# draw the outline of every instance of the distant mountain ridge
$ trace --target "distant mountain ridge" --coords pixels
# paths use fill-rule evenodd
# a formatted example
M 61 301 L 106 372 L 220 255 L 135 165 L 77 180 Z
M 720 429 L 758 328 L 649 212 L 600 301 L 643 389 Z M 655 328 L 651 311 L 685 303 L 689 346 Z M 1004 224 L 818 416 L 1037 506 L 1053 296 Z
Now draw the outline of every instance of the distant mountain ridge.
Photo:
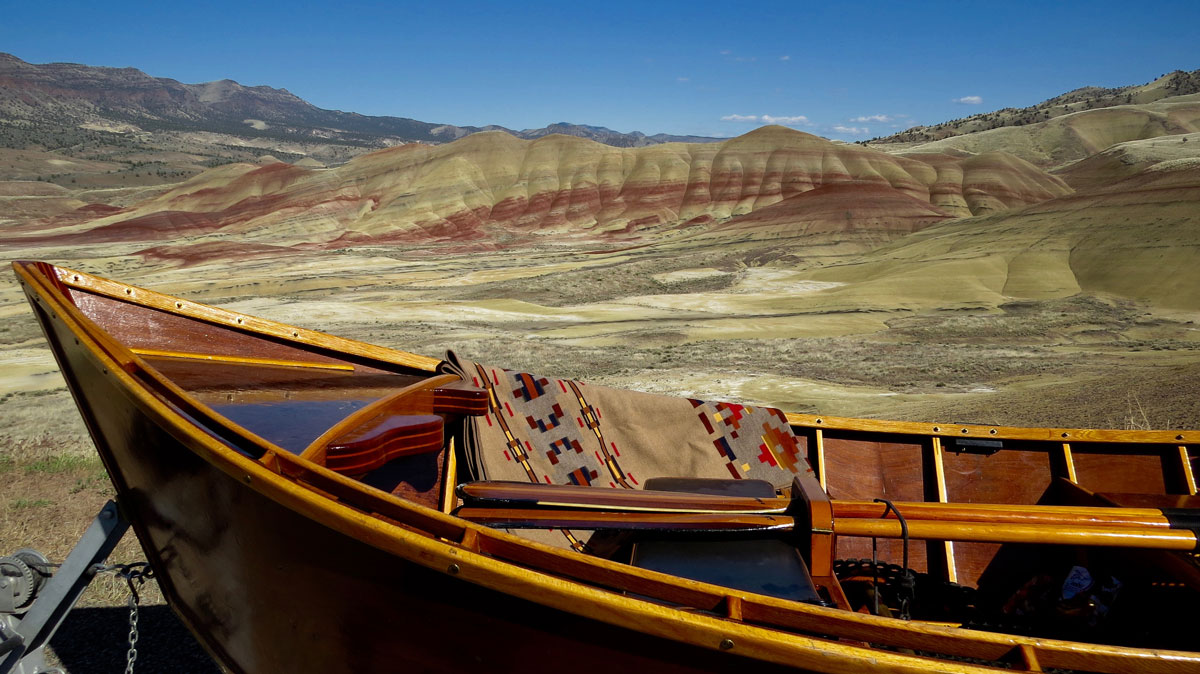
M 5 127 L 31 129 L 73 128 L 82 126 L 106 130 L 182 131 L 211 132 L 250 138 L 270 138 L 288 141 L 331 143 L 369 148 L 386 147 L 410 142 L 445 143 L 483 130 L 500 130 L 528 140 L 559 132 L 619 147 L 636 147 L 674 141 L 703 142 L 720 139 L 662 134 L 622 133 L 604 127 L 559 123 L 544 128 L 516 131 L 498 126 L 476 127 L 432 123 L 401 117 L 367 115 L 319 108 L 286 90 L 263 86 L 245 86 L 228 79 L 198 84 L 184 84 L 172 79 L 154 77 L 134 68 L 114 68 L 65 63 L 30 64 L 10 54 L 0 53 L 0 131 Z M 12 147 L 30 134 L 0 134 L 0 145 Z
M 1144 105 L 1166 98 L 1200 93 L 1200 69 L 1191 72 L 1176 70 L 1146 84 L 1112 88 L 1082 87 L 1026 108 L 1007 108 L 927 126 L 917 126 L 886 137 L 871 139 L 868 144 L 924 143 L 1003 127 L 1022 126 L 1046 121 L 1075 112 L 1126 105 Z

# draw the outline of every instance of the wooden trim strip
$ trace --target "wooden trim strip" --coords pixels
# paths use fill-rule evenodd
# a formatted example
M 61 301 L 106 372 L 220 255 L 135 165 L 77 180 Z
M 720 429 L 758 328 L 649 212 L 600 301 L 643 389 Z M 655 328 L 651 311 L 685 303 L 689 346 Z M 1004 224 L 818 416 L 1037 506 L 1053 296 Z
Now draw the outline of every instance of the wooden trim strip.
M 312 361 L 302 361 L 246 357 L 229 355 L 172 351 L 138 348 L 130 348 L 131 353 L 144 357 L 209 361 L 227 364 L 250 365 L 347 371 L 354 371 L 354 365 L 347 363 L 339 363 Z
M 1154 431 L 1107 429 L 1031 428 L 961 424 L 949 424 L 835 417 L 831 416 L 787 413 L 786 417 L 790 425 L 798 428 L 893 434 L 919 437 L 938 436 L 945 438 L 954 437 L 1001 440 L 1061 441 L 1144 444 L 1173 444 L 1191 442 L 1200 437 L 1200 430 Z

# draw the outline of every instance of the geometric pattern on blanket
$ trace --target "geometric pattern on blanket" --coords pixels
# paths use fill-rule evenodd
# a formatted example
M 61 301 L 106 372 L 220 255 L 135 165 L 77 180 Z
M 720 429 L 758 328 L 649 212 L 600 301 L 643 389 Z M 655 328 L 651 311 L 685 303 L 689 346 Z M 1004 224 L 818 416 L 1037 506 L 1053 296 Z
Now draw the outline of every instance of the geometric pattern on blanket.
M 481 419 L 473 419 L 479 478 L 491 480 L 526 480 L 540 483 L 638 489 L 642 481 L 655 477 L 688 477 L 762 479 L 777 487 L 789 486 L 795 473 L 812 472 L 782 411 L 767 407 L 703 401 L 622 390 L 473 363 L 462 363 L 457 367 L 477 386 L 489 392 L 489 413 Z M 586 548 L 576 535 L 564 530 L 557 539 L 580 551 Z

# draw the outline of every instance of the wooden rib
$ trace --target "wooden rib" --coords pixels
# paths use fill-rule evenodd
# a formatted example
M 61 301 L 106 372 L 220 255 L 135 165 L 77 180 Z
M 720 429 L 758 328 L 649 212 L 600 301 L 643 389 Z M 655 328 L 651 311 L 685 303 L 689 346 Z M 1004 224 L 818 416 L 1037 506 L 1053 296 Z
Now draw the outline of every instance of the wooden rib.
M 828 490 L 827 481 L 827 472 L 824 448 L 824 433 L 823 429 L 818 428 L 814 430 L 814 439 L 816 454 L 816 471 L 822 490 Z
M 1033 672 L 1042 672 L 1043 670 L 1038 661 L 1035 650 L 1029 644 L 1022 644 L 1018 649 L 1026 670 Z
M 457 462 L 454 436 L 450 436 L 447 442 L 447 452 L 444 465 L 443 483 L 440 502 L 440 511 L 448 514 L 457 507 L 458 503 L 454 488 L 457 482 Z
M 1178 448 L 1178 455 L 1180 468 L 1180 472 L 1183 478 L 1187 493 L 1190 495 L 1197 495 L 1197 487 L 1187 446 L 1180 445 Z
M 932 493 L 938 503 L 947 503 L 948 499 L 941 438 L 934 435 L 927 446 L 926 458 L 929 463 L 931 470 L 926 472 L 927 478 L 932 477 L 933 481 L 932 490 L 926 489 L 927 498 Z M 930 565 L 932 568 L 941 567 L 946 581 L 953 583 L 957 582 L 956 564 L 953 541 L 931 542 L 927 551 L 932 561 L 935 554 L 937 561 Z
M 725 597 L 726 617 L 732 620 L 740 621 L 743 619 L 742 608 L 743 603 L 741 598 L 733 595 Z
M 1078 484 L 1077 476 L 1070 443 L 1064 442 L 1050 449 L 1049 454 L 1051 473 L 1053 477 L 1060 478 L 1072 484 Z
M 200 320 L 247 332 L 263 334 L 298 345 L 343 352 L 347 354 L 375 361 L 433 372 L 440 365 L 440 360 L 377 346 L 226 310 L 193 301 L 184 301 L 168 295 L 112 281 L 67 268 L 55 267 L 56 280 L 67 286 L 123 301 L 131 302 L 169 313 Z
M 131 352 L 142 357 L 210 361 L 229 364 L 254 365 L 278 367 L 323 369 L 327 370 L 354 371 L 354 366 L 348 363 L 339 363 L 258 358 L 216 354 L 184 352 L 137 348 L 131 348 Z

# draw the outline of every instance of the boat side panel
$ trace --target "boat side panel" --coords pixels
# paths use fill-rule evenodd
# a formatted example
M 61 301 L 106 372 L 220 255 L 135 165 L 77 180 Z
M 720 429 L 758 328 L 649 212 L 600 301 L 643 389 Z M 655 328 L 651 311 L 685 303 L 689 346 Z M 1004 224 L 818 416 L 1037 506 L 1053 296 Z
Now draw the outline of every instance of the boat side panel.
M 1166 494 L 1162 458 L 1158 455 L 1142 455 L 1088 452 L 1075 448 L 1073 457 L 1078 483 L 1092 492 L 1120 492 L 1154 494 Z
M 1044 496 L 1051 482 L 1051 467 L 1047 452 L 1034 450 L 1005 450 L 990 455 L 959 453 L 948 451 L 943 453 L 948 501 L 961 503 L 1036 504 Z M 1002 546 L 986 543 L 954 542 L 954 556 L 958 583 L 974 587 Z
M 865 441 L 855 438 L 838 437 L 832 433 L 826 433 L 824 440 L 824 450 L 827 473 L 827 491 L 833 499 L 850 500 L 870 500 L 879 496 L 894 501 L 924 501 L 925 497 L 921 446 L 916 444 Z M 872 554 L 871 539 L 840 537 L 837 541 L 836 557 L 844 559 L 855 558 L 870 558 Z M 903 558 L 901 541 L 892 539 L 878 539 L 878 556 L 881 561 L 900 564 Z M 910 544 L 909 566 L 921 573 L 927 569 L 926 546 L 919 542 Z
M 78 290 L 71 290 L 71 300 L 82 312 L 124 345 L 132 349 L 169 349 L 174 351 L 330 363 L 343 362 L 334 358 L 206 322 L 195 320 L 150 308 L 131 302 L 125 302 Z
M 615 668 L 662 672 L 782 671 L 778 667 L 658 638 L 568 614 L 476 586 L 403 560 L 289 510 L 199 458 L 188 447 L 188 438 L 173 436 L 145 410 L 80 346 L 62 324 L 40 313 L 77 395 L 95 423 L 93 429 L 118 489 L 120 505 L 129 517 L 171 603 L 212 652 L 233 671 L 258 672 L 427 671 L 476 673 L 491 671 L 560 672 L 564 669 L 611 672 Z

